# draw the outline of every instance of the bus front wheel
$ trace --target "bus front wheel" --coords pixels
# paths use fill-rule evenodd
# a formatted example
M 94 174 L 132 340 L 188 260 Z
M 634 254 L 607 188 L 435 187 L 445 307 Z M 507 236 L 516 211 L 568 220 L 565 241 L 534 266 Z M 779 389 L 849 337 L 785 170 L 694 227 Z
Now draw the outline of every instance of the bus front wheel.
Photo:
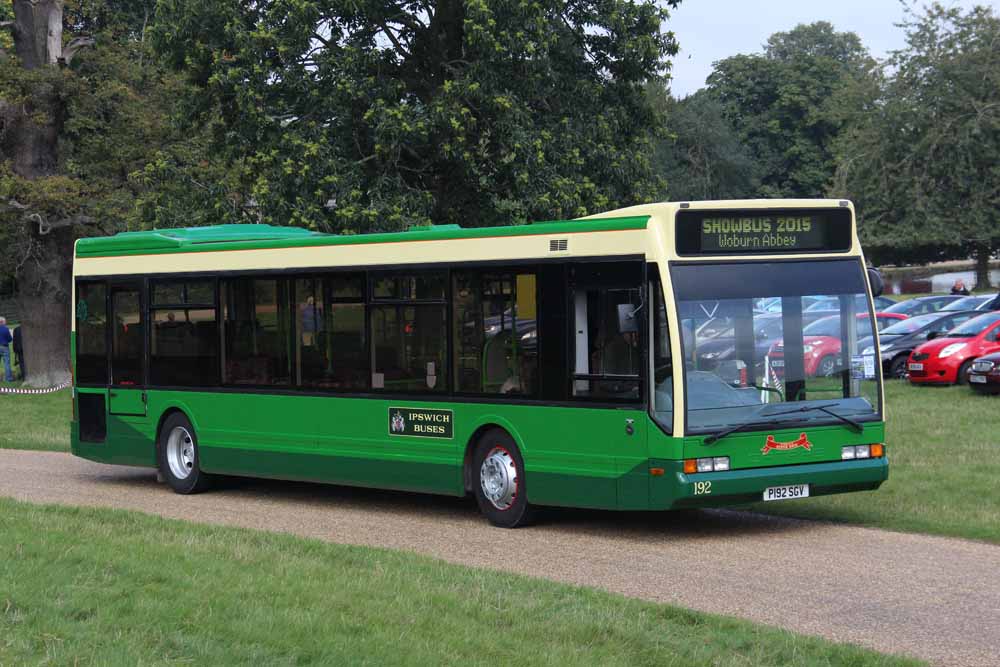
M 512 437 L 504 431 L 497 429 L 485 433 L 477 445 L 473 462 L 473 469 L 476 481 L 474 487 L 477 502 L 482 513 L 495 527 L 513 528 L 528 524 L 533 517 L 534 511 L 527 501 L 523 459 Z
M 206 489 L 210 482 L 210 477 L 200 470 L 197 438 L 193 427 L 188 419 L 181 413 L 174 413 L 166 419 L 160 431 L 158 447 L 158 467 L 161 475 L 175 492 L 182 494 L 197 493 Z

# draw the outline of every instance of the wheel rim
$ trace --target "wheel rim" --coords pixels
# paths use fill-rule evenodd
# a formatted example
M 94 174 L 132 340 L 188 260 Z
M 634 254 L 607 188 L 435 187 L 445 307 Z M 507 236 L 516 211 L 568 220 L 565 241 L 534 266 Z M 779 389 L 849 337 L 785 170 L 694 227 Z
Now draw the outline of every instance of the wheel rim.
M 831 376 L 834 372 L 835 366 L 834 360 L 830 358 L 825 358 L 821 361 L 818 375 L 825 377 Z
M 897 379 L 901 379 L 905 378 L 907 373 L 905 360 L 902 362 L 897 362 L 893 364 L 892 369 L 892 376 Z
M 191 475 L 194 469 L 195 449 L 195 444 L 191 435 L 186 428 L 180 426 L 173 428 L 167 439 L 166 452 L 167 463 L 173 476 L 182 480 Z
M 507 450 L 499 446 L 493 448 L 484 459 L 480 471 L 480 481 L 483 494 L 496 509 L 503 511 L 509 509 L 515 502 L 518 486 L 517 469 L 513 458 Z

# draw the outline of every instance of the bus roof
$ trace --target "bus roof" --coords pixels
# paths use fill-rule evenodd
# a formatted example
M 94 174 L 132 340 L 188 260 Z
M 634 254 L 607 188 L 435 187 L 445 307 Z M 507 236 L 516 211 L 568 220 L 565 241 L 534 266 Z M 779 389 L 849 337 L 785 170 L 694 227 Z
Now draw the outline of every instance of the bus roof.
M 650 216 L 644 215 L 577 220 L 556 221 L 501 227 L 464 228 L 458 225 L 433 225 L 414 227 L 404 232 L 356 234 L 328 234 L 295 227 L 284 227 L 261 224 L 235 224 L 121 233 L 111 236 L 80 239 L 76 245 L 76 257 L 87 257 L 208 251 L 389 243 L 401 242 L 522 236 L 644 229 Z

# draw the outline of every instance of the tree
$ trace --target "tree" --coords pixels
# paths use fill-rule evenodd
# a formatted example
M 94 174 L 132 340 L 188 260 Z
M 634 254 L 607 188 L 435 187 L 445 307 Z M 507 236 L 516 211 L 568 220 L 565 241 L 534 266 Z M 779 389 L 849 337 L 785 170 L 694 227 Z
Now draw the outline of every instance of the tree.
M 1000 238 L 1000 48 L 1000 20 L 989 7 L 976 7 L 965 12 L 933 3 L 922 16 L 911 15 L 905 26 L 908 46 L 892 55 L 887 64 L 892 74 L 876 113 L 847 140 L 839 152 L 839 183 L 861 205 L 865 241 L 892 250 L 912 248 L 916 244 L 952 249 L 952 253 L 974 253 L 977 259 L 977 285 L 988 286 L 988 261 Z
M 734 127 L 741 143 L 747 146 L 759 170 L 761 196 L 788 197 L 819 197 L 826 192 L 834 173 L 834 145 L 837 138 L 855 120 L 871 110 L 877 93 L 876 65 L 855 33 L 837 32 L 827 21 L 798 26 L 789 32 L 776 33 L 769 38 L 763 54 L 733 56 L 718 62 L 708 80 L 708 90 L 721 102 L 726 117 Z
M 199 90 L 190 107 L 198 123 L 212 118 L 214 147 L 229 159 L 240 185 L 236 204 L 248 219 L 334 231 L 390 230 L 431 222 L 481 226 L 576 216 L 653 198 L 659 186 L 649 159 L 660 126 L 660 110 L 643 94 L 646 81 L 661 77 L 677 47 L 672 34 L 660 30 L 668 13 L 652 0 L 541 0 L 532 3 L 443 0 L 361 0 L 351 3 L 321 1 L 160 0 L 155 28 L 156 44 Z
M 660 140 L 654 160 L 658 173 L 665 178 L 667 185 L 665 198 L 677 201 L 682 200 L 734 199 L 757 196 L 759 185 L 756 173 L 756 164 L 746 147 L 741 144 L 734 129 L 725 118 L 722 106 L 709 92 L 703 89 L 681 100 L 676 100 L 665 94 L 661 96 L 671 133 L 670 137 Z

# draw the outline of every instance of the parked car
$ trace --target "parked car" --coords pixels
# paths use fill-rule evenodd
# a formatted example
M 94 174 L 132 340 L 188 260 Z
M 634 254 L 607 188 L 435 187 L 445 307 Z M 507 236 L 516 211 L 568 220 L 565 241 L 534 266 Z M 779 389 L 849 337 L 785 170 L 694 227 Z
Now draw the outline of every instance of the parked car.
M 981 314 L 977 311 L 965 311 L 963 312 L 938 312 L 915 316 L 894 323 L 879 332 L 880 351 L 883 373 L 886 378 L 906 378 L 908 357 L 914 348 L 932 338 L 939 337 L 970 319 Z M 858 342 L 863 354 L 873 354 L 873 347 L 871 337 Z
M 1000 294 L 994 295 L 978 295 L 963 297 L 950 303 L 941 309 L 944 311 L 959 311 L 970 310 L 985 311 L 1000 310 Z
M 976 391 L 982 393 L 1000 393 L 1000 353 L 994 353 L 975 359 L 972 363 L 968 377 L 970 386 Z
M 946 333 L 944 337 L 935 338 L 915 348 L 908 359 L 909 380 L 915 384 L 963 384 L 975 359 L 1000 350 L 1000 312 L 989 312 L 974 317 L 952 330 Z
M 959 295 L 935 295 L 931 296 L 917 297 L 903 301 L 898 302 L 886 308 L 881 312 L 899 313 L 911 317 L 930 313 L 934 313 L 951 303 L 965 298 Z
M 823 296 L 807 307 L 803 308 L 803 321 L 808 324 L 821 318 L 833 315 L 838 315 L 841 311 L 839 296 Z M 880 296 L 874 299 L 875 312 L 882 312 L 896 303 L 896 302 L 886 297 Z M 863 295 L 857 295 L 855 299 L 855 309 L 858 314 L 866 313 L 868 309 L 866 299 Z
M 840 317 L 835 315 L 823 318 L 810 324 L 803 329 L 804 370 L 807 377 L 824 376 L 832 375 L 841 369 L 840 359 L 842 347 Z M 769 352 L 771 368 L 780 369 L 784 367 L 784 347 L 782 342 L 776 342 Z M 889 321 L 895 322 L 905 320 L 905 316 L 897 314 L 876 313 L 877 327 Z M 868 313 L 858 313 L 856 317 L 856 327 L 869 318 Z M 865 337 L 861 340 L 867 339 L 870 346 L 870 337 Z M 862 349 L 860 339 L 858 349 Z M 867 322 L 865 328 L 866 332 L 868 328 Z

